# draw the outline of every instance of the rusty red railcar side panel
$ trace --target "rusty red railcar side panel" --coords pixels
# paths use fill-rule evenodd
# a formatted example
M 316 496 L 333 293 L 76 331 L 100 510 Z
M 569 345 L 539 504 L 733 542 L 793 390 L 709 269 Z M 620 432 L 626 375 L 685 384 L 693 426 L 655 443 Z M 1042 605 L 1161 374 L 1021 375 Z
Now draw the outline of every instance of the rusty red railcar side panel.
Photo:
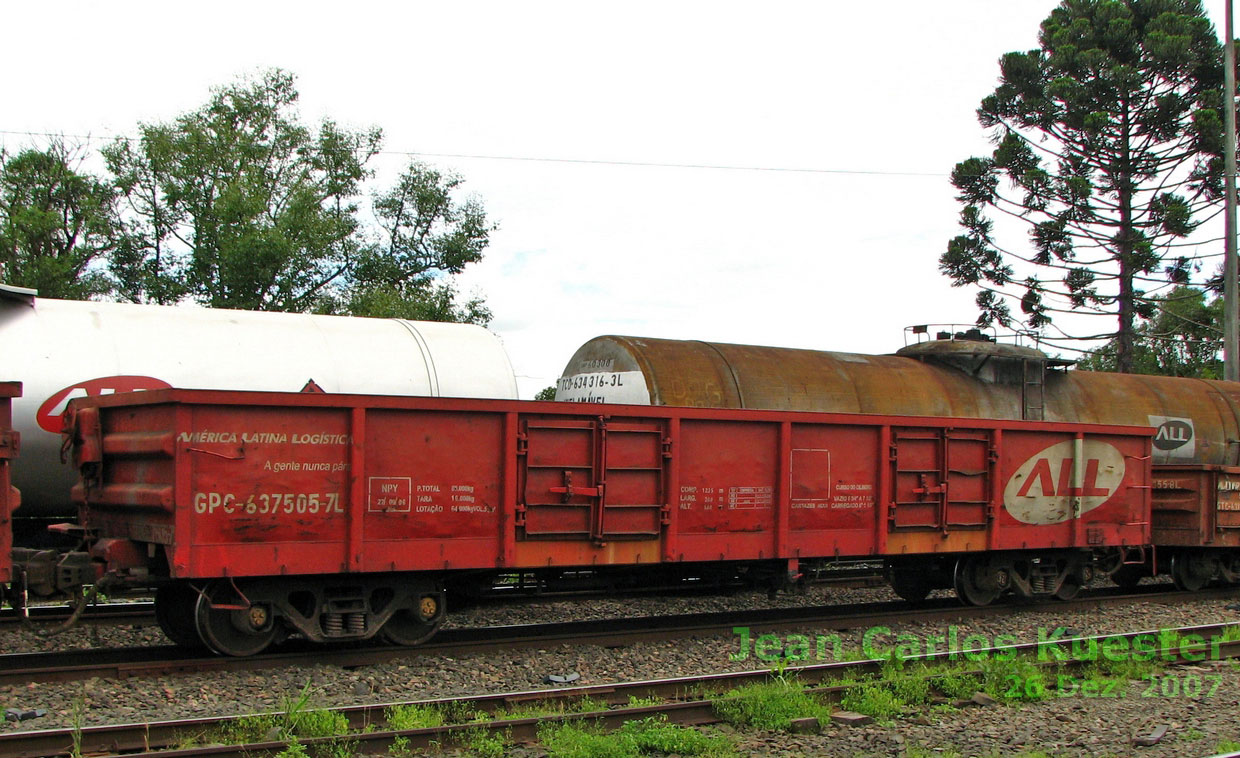
M 1240 468 L 1210 465 L 1156 466 L 1153 488 L 1154 543 L 1161 546 L 1240 548 Z
M 102 465 L 83 467 L 83 518 L 102 535 L 164 546 L 176 578 L 625 565 L 653 563 L 914 555 L 1150 544 L 1150 428 L 940 418 L 481 400 L 175 390 L 153 390 L 126 396 L 74 400 L 74 413 L 98 409 Z
M 18 454 L 20 444 L 19 434 L 12 428 L 12 399 L 22 395 L 22 386 L 20 382 L 0 382 L 0 590 L 12 580 L 11 554 L 12 550 L 12 515 L 20 506 L 20 494 L 11 484 L 10 461 Z

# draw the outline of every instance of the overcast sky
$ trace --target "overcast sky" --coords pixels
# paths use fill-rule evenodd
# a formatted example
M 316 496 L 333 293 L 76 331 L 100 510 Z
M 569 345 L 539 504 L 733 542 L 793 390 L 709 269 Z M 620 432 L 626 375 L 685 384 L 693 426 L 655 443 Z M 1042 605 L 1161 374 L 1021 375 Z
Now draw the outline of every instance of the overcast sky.
M 599 334 L 622 334 L 880 353 L 901 348 L 905 325 L 975 320 L 974 291 L 951 288 L 936 266 L 960 212 L 947 178 L 954 163 L 989 150 L 973 111 L 996 84 L 1001 54 L 1035 47 L 1038 25 L 1057 3 L 1052 0 L 963 0 L 869 3 L 531 3 L 527 2 L 281 3 L 56 2 L 5 2 L 0 131 L 94 135 L 96 148 L 114 134 L 134 135 L 137 122 L 167 121 L 206 102 L 210 88 L 272 66 L 296 73 L 307 121 L 329 116 L 352 127 L 382 126 L 387 151 L 374 162 L 380 178 L 395 176 L 412 154 L 461 174 L 500 226 L 484 261 L 462 278 L 463 288 L 486 297 L 527 397 L 553 382 L 578 345 Z M 5 132 L 0 141 L 12 150 L 33 138 Z M 1222 2 L 1206 3 L 1221 27 Z M 754 167 L 771 170 L 725 170 L 700 166 Z

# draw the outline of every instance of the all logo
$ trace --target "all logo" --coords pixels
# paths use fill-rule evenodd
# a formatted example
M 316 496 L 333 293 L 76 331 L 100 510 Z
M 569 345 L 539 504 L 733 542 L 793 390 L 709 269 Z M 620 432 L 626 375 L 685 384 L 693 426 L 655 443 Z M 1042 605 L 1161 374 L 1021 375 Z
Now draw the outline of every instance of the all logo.
M 119 375 L 86 380 L 62 389 L 45 400 L 36 413 L 36 422 L 41 429 L 54 434 L 60 434 L 63 428 L 62 415 L 69 401 L 78 397 L 92 397 L 123 392 L 155 389 L 170 388 L 170 384 L 162 380 L 145 376 Z
M 1075 459 L 1076 441 L 1067 440 L 1048 447 L 1026 460 L 1009 479 L 1004 492 L 1004 506 L 1014 518 L 1026 524 L 1041 525 L 1061 523 L 1073 517 L 1074 503 L 1079 500 L 1081 514 L 1099 507 L 1114 494 L 1124 479 L 1126 464 L 1124 455 L 1112 445 L 1098 440 L 1083 440 L 1079 459 Z
M 1169 420 L 1158 427 L 1153 440 L 1154 448 L 1165 451 L 1174 450 L 1187 444 L 1192 441 L 1193 429 L 1191 425 L 1185 421 L 1179 420 Z
M 1149 415 L 1148 419 L 1151 426 L 1155 427 L 1155 434 L 1153 440 L 1154 463 L 1170 463 L 1180 461 L 1191 461 L 1196 453 L 1194 424 L 1192 418 Z

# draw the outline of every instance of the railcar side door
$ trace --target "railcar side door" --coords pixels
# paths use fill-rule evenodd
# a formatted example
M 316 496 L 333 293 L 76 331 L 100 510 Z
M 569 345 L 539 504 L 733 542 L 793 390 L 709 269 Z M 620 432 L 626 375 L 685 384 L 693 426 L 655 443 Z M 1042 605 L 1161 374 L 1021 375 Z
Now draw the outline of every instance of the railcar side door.
M 993 464 L 989 432 L 985 430 L 918 428 L 896 428 L 892 430 L 894 501 L 890 511 L 890 524 L 893 529 L 935 529 L 944 531 L 983 527 L 986 523 Z
M 663 422 L 650 420 L 611 420 L 600 417 L 532 417 L 523 419 L 518 450 L 523 460 L 521 498 L 517 511 L 518 538 L 526 540 L 588 540 L 599 543 L 617 540 L 644 540 L 659 537 L 663 522 L 666 437 Z

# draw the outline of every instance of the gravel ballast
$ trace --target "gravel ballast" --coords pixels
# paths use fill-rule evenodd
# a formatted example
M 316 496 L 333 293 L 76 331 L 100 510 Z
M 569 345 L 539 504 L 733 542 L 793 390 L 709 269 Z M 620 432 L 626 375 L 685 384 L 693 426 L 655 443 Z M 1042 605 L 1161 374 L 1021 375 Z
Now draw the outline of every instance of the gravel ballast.
M 581 685 L 766 668 L 760 660 L 732 661 L 739 638 L 723 634 L 611 648 L 586 645 L 500 651 L 463 657 L 425 656 L 349 670 L 328 666 L 167 676 L 151 679 L 107 680 L 0 687 L 0 708 L 47 709 L 47 717 L 3 725 L 0 730 L 67 728 L 77 719 L 84 725 L 240 714 L 275 709 L 309 685 L 316 705 L 339 705 L 539 689 L 547 675 L 578 672 Z M 1210 755 L 1220 739 L 1240 740 L 1240 668 L 1229 662 L 1206 661 L 1192 669 L 1169 668 L 1159 673 L 1168 678 L 1195 676 L 1214 685 L 1193 696 L 1167 695 L 1150 681 L 1133 683 L 1123 696 L 1086 698 L 1079 694 L 1015 706 L 924 709 L 895 719 L 892 725 L 828 726 L 819 736 L 734 732 L 741 754 L 782 755 L 892 755 L 913 754 L 1018 755 L 1044 749 L 1050 755 Z M 1127 606 L 1068 612 L 1049 604 L 993 618 L 905 625 L 893 630 L 924 640 L 932 636 L 955 637 L 1010 635 L 1024 641 L 1036 641 L 1039 629 L 1052 630 L 1061 626 L 1076 634 L 1106 634 L 1240 620 L 1236 599 L 1181 602 L 1139 602 Z M 453 619 L 458 626 L 814 604 L 882 601 L 891 597 L 887 590 L 812 590 L 804 596 L 782 596 L 772 603 L 763 592 L 725 597 L 664 598 L 538 603 L 506 608 L 474 608 Z M 157 627 L 136 627 L 91 627 L 44 641 L 22 630 L 3 630 L 5 652 L 166 643 Z M 1134 747 L 1132 738 L 1153 732 L 1160 724 L 1168 727 L 1166 736 L 1153 747 Z M 845 649 L 857 649 L 864 629 L 838 633 Z M 805 629 L 804 634 L 837 634 L 833 630 Z

